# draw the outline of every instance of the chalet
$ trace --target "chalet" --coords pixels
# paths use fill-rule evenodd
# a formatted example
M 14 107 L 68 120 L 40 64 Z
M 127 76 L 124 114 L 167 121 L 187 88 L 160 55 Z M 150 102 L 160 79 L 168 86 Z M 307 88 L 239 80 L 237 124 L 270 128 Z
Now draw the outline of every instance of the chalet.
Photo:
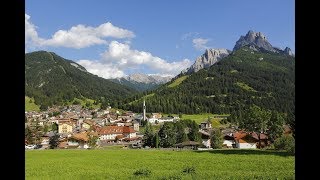
M 207 148 L 211 148 L 210 135 L 210 133 L 203 130 L 199 129 L 199 132 L 201 135 L 202 144 Z
M 73 131 L 73 124 L 69 122 L 62 122 L 64 123 L 59 123 L 58 126 L 58 133 L 72 133 Z
M 189 149 L 196 150 L 200 145 L 201 147 L 201 143 L 193 141 L 184 141 L 184 142 L 172 145 L 175 147 Z
M 42 139 L 41 144 L 44 149 L 48 149 L 49 147 L 49 139 L 51 139 L 47 136 L 43 136 Z
M 205 122 L 201 122 L 199 128 L 202 129 L 208 129 L 212 128 L 212 125 L 210 121 L 203 121 Z
M 135 114 L 131 111 L 126 111 L 126 112 L 122 114 L 122 115 L 127 117 L 133 119 L 133 118 Z
M 94 125 L 95 124 L 93 120 L 84 120 L 82 124 L 82 128 L 87 130 L 91 128 L 90 127 Z
M 133 128 L 126 126 L 105 126 L 100 129 L 98 133 L 99 135 L 99 140 L 104 141 L 112 141 L 114 142 L 118 140 L 123 140 L 128 141 L 135 140 L 136 138 L 136 133 Z
M 151 113 L 151 117 L 154 118 L 158 119 L 161 118 L 162 118 L 162 114 L 160 113 Z
M 68 138 L 68 148 L 78 148 L 85 149 L 89 148 L 88 142 L 89 140 L 89 136 L 91 135 L 98 136 L 98 134 L 97 133 L 85 132 L 80 132 L 82 133 L 77 133 L 72 135 L 72 136 Z
M 159 119 L 155 118 L 148 118 L 148 120 L 147 118 L 148 122 L 154 124 L 155 123 L 159 123 Z
M 258 141 L 254 138 L 248 133 L 241 131 L 233 133 L 233 136 L 235 143 L 236 148 L 245 149 L 255 149 L 257 148 L 256 141 Z
M 171 122 L 176 122 L 177 120 L 173 118 L 175 117 L 163 117 L 159 119 L 158 118 L 158 123 Z
M 232 133 L 224 135 L 223 140 L 224 138 L 223 143 L 223 147 L 226 148 L 235 148 L 236 146 L 236 144 Z
M 139 122 L 135 120 L 132 122 L 133 128 L 135 131 L 139 131 Z

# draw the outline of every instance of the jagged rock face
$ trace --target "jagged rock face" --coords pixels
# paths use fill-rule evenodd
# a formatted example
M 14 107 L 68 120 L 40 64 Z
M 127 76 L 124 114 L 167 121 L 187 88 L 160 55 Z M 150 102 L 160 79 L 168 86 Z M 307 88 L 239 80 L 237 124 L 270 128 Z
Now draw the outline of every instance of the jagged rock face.
M 149 83 L 162 84 L 167 82 L 171 80 L 172 78 L 172 76 L 167 76 L 163 77 L 158 75 L 149 75 L 138 73 L 134 74 L 132 74 L 128 76 L 125 77 L 126 80 L 133 82 L 145 83 Z
M 187 72 L 190 73 L 199 71 L 200 69 L 207 68 L 218 62 L 221 59 L 229 55 L 230 53 L 230 51 L 226 49 L 207 49 L 204 54 L 197 58 L 194 64 L 189 68 Z
M 276 52 L 276 51 L 269 42 L 268 42 L 266 37 L 260 32 L 254 32 L 250 30 L 246 35 L 247 36 L 241 36 L 239 40 L 237 41 L 235 46 L 234 47 L 234 51 L 239 49 L 244 46 L 248 45 L 250 46 L 254 46 L 267 50 L 267 51 Z
M 290 48 L 288 47 L 287 46 L 284 50 L 284 52 L 285 54 L 290 56 L 294 56 L 294 55 Z

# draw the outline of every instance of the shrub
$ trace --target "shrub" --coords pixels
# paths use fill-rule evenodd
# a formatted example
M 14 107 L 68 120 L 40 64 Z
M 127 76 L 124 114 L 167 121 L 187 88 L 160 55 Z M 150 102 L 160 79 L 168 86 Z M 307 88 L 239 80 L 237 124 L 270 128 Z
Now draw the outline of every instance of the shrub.
M 274 145 L 275 149 L 278 150 L 284 150 L 286 151 L 294 154 L 295 150 L 295 139 L 290 135 L 285 135 L 275 140 Z
M 133 174 L 136 176 L 149 176 L 151 173 L 151 171 L 147 169 L 138 169 L 140 170 L 136 170 Z
M 183 173 L 191 174 L 195 173 L 195 167 L 191 166 L 192 167 L 186 167 L 183 169 Z

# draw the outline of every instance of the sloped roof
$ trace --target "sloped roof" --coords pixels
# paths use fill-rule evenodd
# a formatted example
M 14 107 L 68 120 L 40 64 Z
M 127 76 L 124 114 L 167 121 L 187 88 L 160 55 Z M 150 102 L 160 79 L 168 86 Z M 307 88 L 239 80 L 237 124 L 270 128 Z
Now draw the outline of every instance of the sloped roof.
M 123 133 L 134 133 L 135 132 L 133 128 L 126 126 L 124 126 L 123 129 Z
M 88 141 L 89 139 L 88 134 L 86 132 L 82 132 L 80 133 L 76 133 L 71 136 L 72 139 L 84 141 Z
M 123 127 L 117 126 L 104 126 L 106 127 L 102 127 L 99 131 L 98 133 L 101 135 L 112 134 L 122 134 L 123 132 Z

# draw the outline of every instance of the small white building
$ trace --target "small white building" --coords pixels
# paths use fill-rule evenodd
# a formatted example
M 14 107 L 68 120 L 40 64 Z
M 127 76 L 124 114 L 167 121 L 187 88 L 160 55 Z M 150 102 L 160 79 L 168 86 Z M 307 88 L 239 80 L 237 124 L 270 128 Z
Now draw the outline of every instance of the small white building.
M 159 122 L 159 119 L 157 118 L 148 118 L 148 120 L 147 118 L 148 122 L 153 124 L 157 122 L 155 121 Z
M 237 133 L 233 133 L 234 140 L 235 142 L 236 148 L 245 149 L 255 149 L 257 148 L 256 143 L 256 139 L 252 137 L 249 133 L 243 132 L 235 132 Z

